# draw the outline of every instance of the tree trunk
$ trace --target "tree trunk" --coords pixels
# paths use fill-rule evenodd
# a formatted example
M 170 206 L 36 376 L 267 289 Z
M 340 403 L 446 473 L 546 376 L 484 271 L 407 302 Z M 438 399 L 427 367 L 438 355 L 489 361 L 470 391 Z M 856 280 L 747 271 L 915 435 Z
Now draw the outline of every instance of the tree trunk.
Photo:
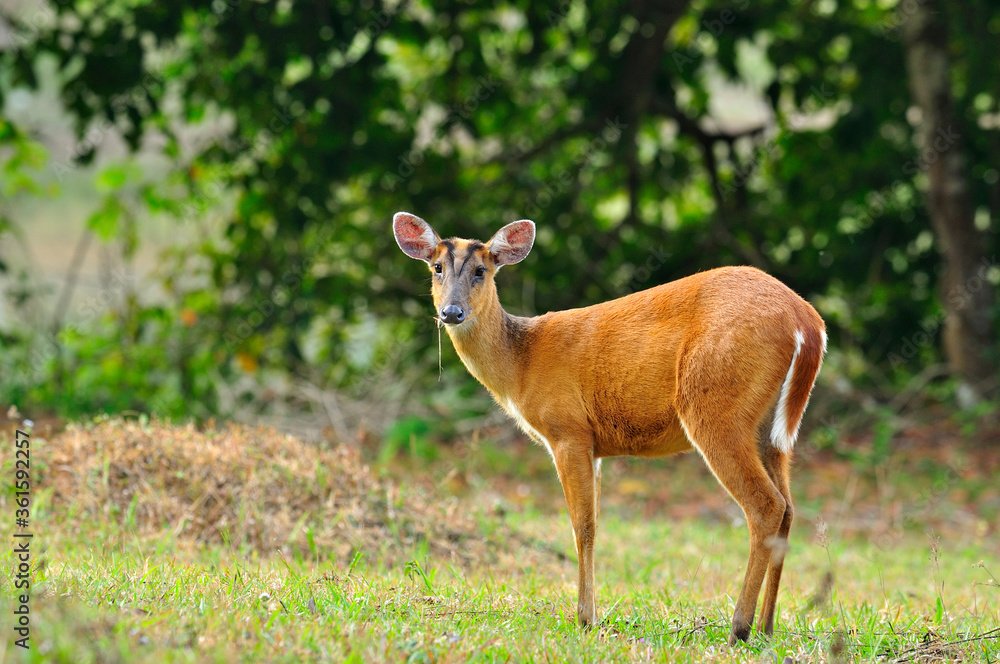
M 953 374 L 963 382 L 958 398 L 966 406 L 977 400 L 995 374 L 991 359 L 995 338 L 991 331 L 990 309 L 993 302 L 993 290 L 986 276 L 991 261 L 986 253 L 987 237 L 974 226 L 974 212 L 965 170 L 963 127 L 953 108 L 946 18 L 938 0 L 921 0 L 908 7 L 905 28 L 906 61 L 909 83 L 914 102 L 922 114 L 917 133 L 919 149 L 917 168 L 925 170 L 928 180 L 927 202 L 931 221 L 943 259 L 944 269 L 941 281 L 941 294 L 945 311 L 943 334 L 944 351 Z

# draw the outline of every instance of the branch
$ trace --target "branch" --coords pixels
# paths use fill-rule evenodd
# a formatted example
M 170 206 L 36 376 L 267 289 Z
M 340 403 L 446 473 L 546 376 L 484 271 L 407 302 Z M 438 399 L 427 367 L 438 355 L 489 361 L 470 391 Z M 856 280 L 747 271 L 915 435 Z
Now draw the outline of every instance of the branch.
M 766 123 L 755 127 L 735 132 L 715 131 L 706 130 L 695 120 L 679 109 L 670 90 L 669 97 L 657 97 L 650 106 L 651 111 L 674 119 L 677 123 L 682 132 L 689 135 L 700 143 L 707 144 L 721 141 L 731 146 L 739 139 L 747 137 L 755 138 L 761 135 L 771 126 Z
M 770 262 L 754 247 L 740 243 L 724 224 L 726 206 L 722 191 L 714 149 L 716 142 L 726 142 L 732 154 L 734 142 L 741 138 L 761 136 L 767 128 L 767 124 L 737 132 L 711 132 L 703 129 L 699 123 L 679 109 L 671 95 L 670 98 L 658 97 L 652 105 L 651 110 L 671 118 L 677 122 L 680 131 L 691 137 L 700 144 L 704 166 L 711 182 L 711 186 L 718 213 L 714 217 L 711 226 L 712 233 L 716 240 L 730 249 L 748 263 L 765 270 Z
M 54 311 L 51 329 L 53 334 L 57 334 L 62 327 L 64 320 L 73 292 L 77 283 L 82 265 L 93 236 L 89 228 L 84 230 L 76 246 L 67 274 L 66 281 Z
M 529 149 L 523 152 L 510 152 L 502 153 L 485 161 L 483 165 L 498 163 L 505 163 L 511 166 L 519 166 L 526 163 L 564 141 L 575 136 L 600 129 L 601 125 L 600 121 L 592 120 L 567 127 L 560 128 L 534 145 Z

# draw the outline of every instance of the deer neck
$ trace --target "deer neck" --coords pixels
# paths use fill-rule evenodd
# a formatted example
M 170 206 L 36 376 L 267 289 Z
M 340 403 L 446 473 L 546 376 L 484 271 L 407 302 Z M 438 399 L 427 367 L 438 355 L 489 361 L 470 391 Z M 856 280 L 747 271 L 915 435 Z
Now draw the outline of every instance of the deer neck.
M 495 296 L 489 306 L 463 325 L 446 327 L 447 331 L 459 356 L 471 374 L 489 390 L 499 402 L 503 403 L 514 395 L 520 380 L 520 375 L 528 346 L 527 337 L 531 327 L 531 319 L 513 316 L 505 312 Z

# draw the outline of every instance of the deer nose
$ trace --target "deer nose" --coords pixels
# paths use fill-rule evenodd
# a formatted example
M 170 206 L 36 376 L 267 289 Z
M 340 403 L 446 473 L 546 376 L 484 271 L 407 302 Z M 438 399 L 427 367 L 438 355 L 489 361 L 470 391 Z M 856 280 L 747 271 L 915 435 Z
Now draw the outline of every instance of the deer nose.
M 441 309 L 440 318 L 445 324 L 458 324 L 464 321 L 465 317 L 465 313 L 463 309 L 458 306 L 453 304 L 449 304 Z

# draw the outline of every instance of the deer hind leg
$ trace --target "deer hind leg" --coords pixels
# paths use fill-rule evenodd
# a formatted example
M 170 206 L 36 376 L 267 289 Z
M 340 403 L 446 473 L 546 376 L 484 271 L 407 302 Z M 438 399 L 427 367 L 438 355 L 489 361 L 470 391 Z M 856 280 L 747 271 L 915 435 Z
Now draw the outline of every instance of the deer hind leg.
M 600 460 L 594 458 L 590 447 L 575 447 L 570 443 L 564 443 L 554 448 L 553 455 L 570 514 L 578 557 L 578 602 L 577 615 L 580 626 L 593 626 L 597 621 L 595 583 L 594 578 L 594 545 L 596 537 L 600 474 Z
M 687 420 L 682 416 L 685 431 L 718 480 L 740 506 L 746 516 L 750 538 L 749 556 L 743 585 L 734 613 L 729 643 L 734 645 L 737 640 L 747 640 L 753 623 L 757 602 L 770 559 L 769 540 L 778 533 L 786 510 L 786 501 L 768 474 L 758 452 L 753 424 L 745 426 L 729 421 L 695 417 Z
M 761 446 L 761 456 L 765 469 L 785 501 L 785 510 L 777 534 L 772 537 L 769 565 L 767 575 L 767 583 L 762 604 L 759 629 L 769 636 L 773 634 L 774 616 L 784 559 L 788 546 L 788 538 L 794 512 L 789 483 L 790 479 L 789 469 L 791 454 L 783 452 L 771 444 L 769 438 Z

